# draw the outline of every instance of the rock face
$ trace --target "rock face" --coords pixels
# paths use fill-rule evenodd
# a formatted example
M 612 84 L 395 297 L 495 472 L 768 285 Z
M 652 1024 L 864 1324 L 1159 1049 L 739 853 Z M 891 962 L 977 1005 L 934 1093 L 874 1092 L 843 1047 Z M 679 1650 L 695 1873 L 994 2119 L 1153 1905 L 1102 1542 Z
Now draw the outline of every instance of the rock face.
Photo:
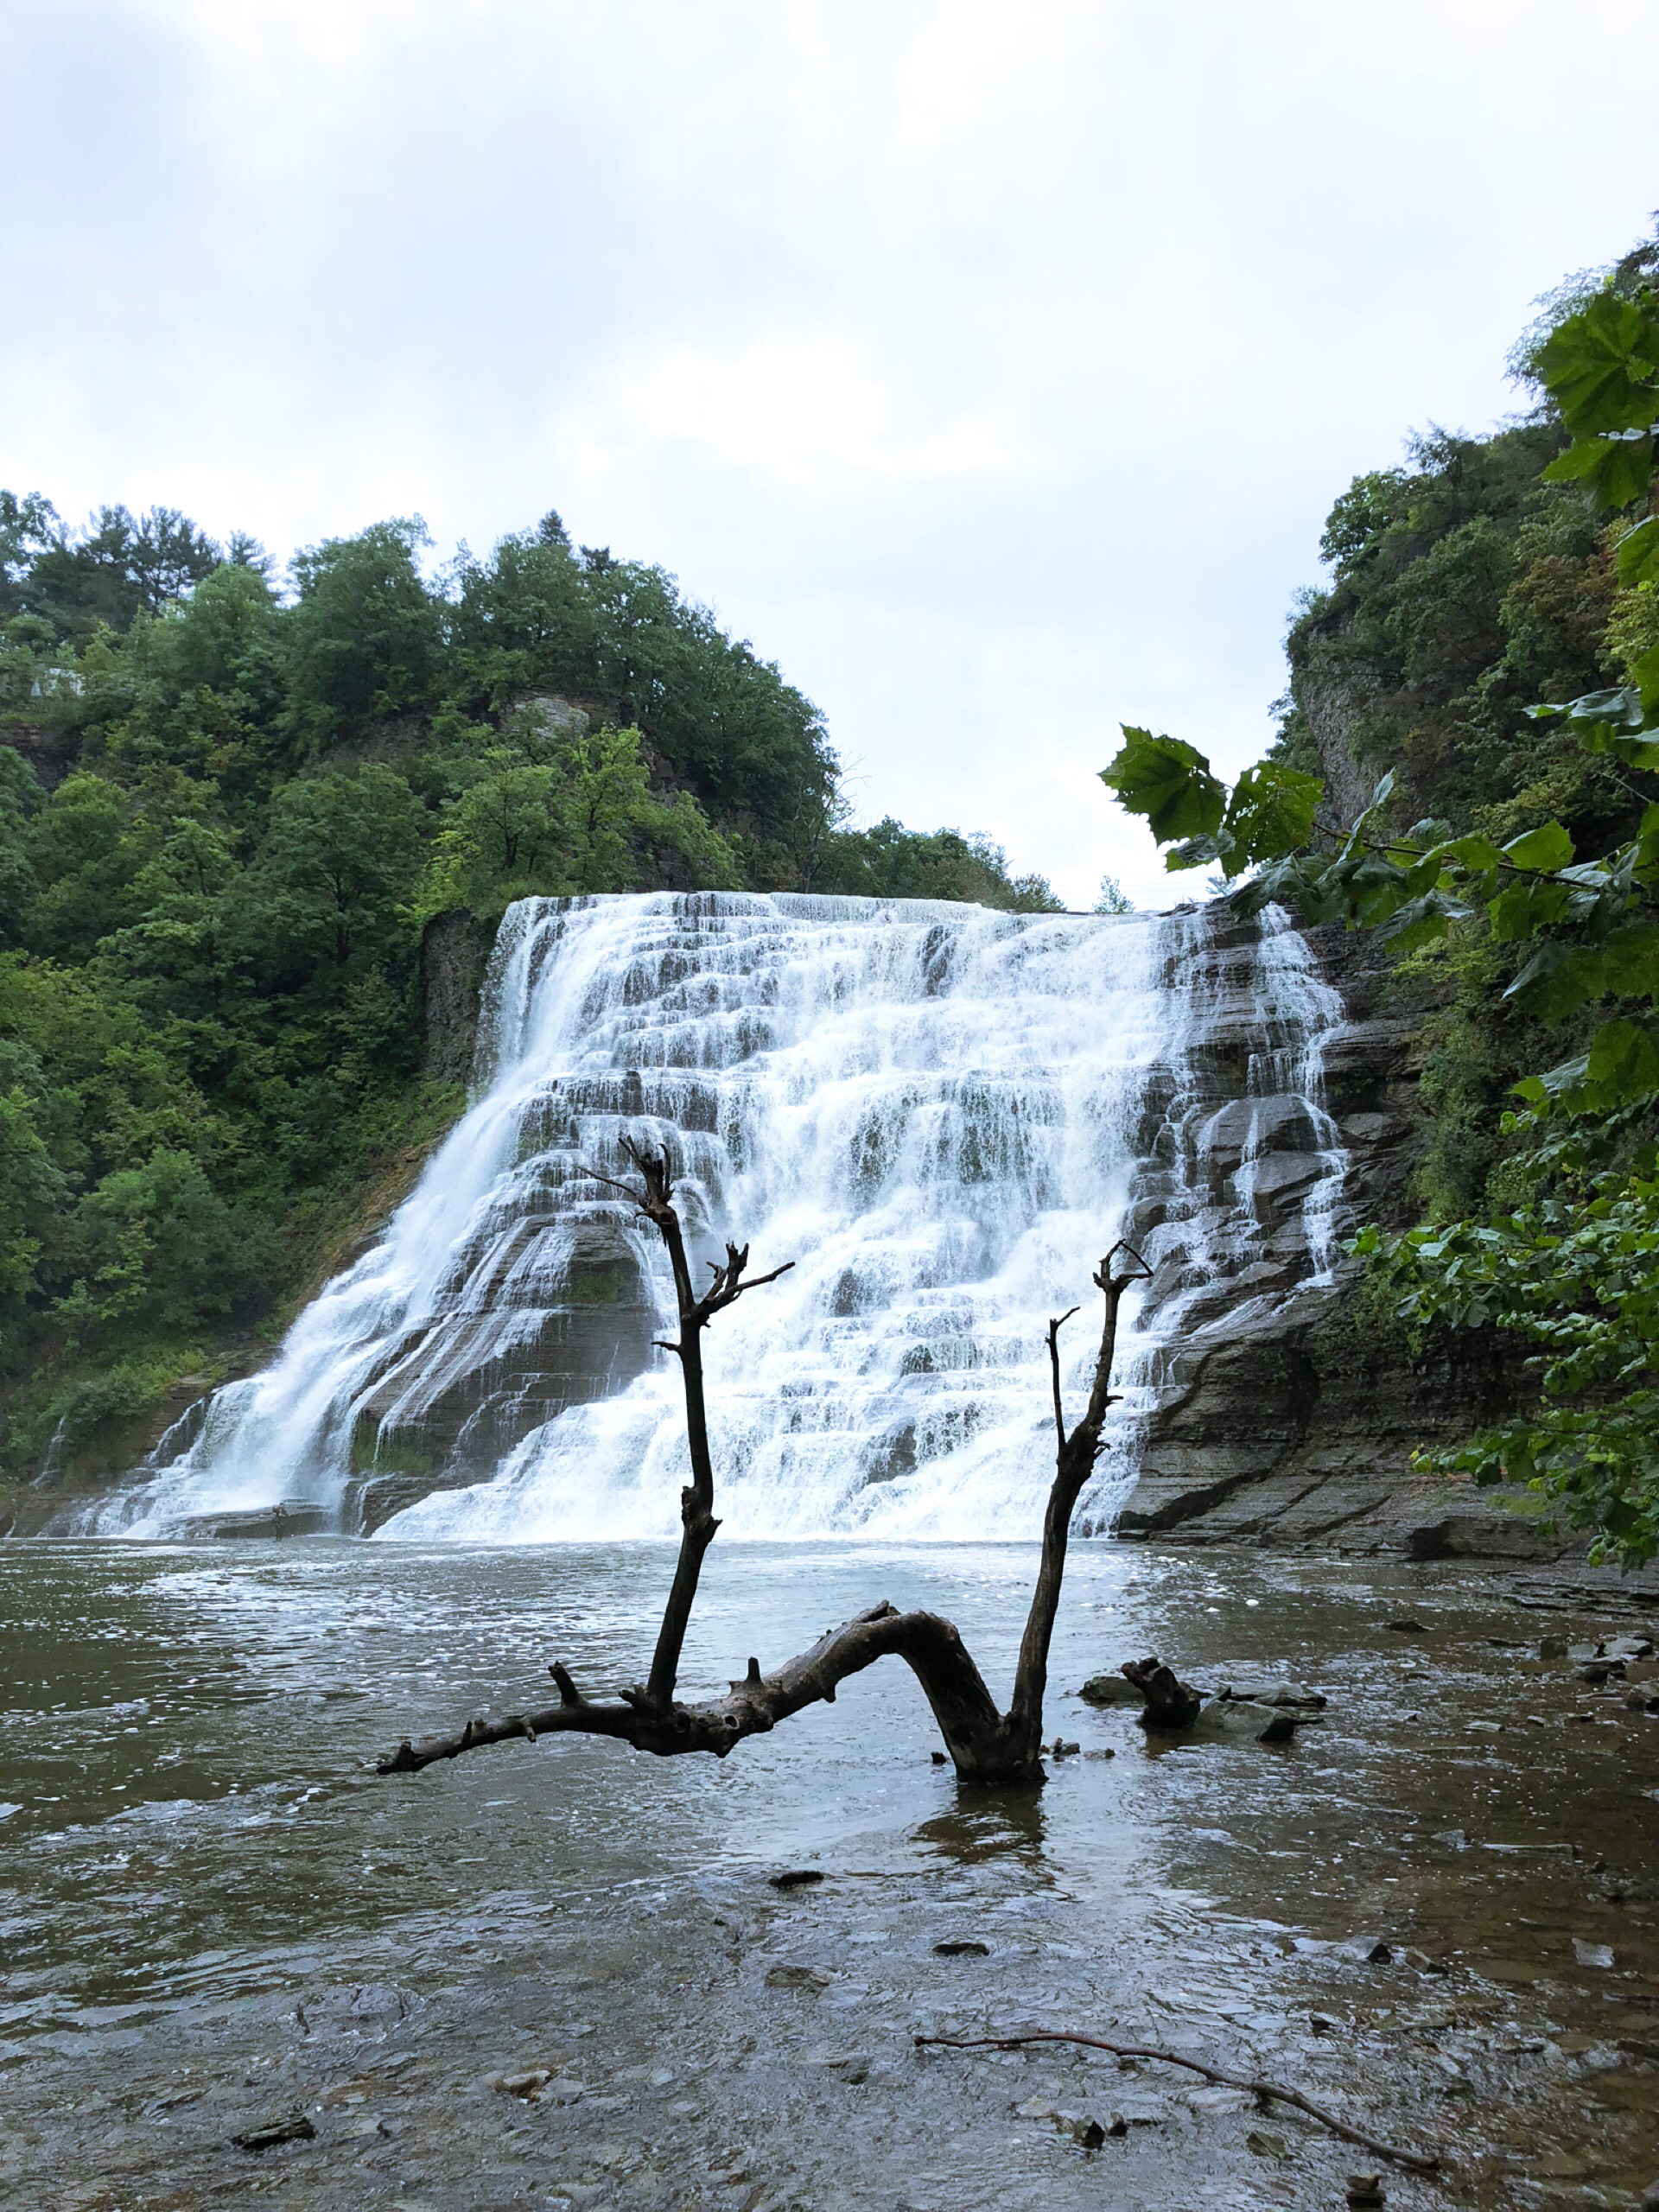
M 1368 703 L 1364 685 L 1356 682 L 1351 670 L 1347 686 L 1302 677 L 1302 692 L 1309 730 L 1319 756 L 1319 771 L 1325 780 L 1328 802 L 1340 822 L 1351 824 L 1370 802 L 1375 787 L 1389 763 L 1376 757 L 1363 760 L 1356 757 L 1354 739 Z
M 471 912 L 456 911 L 435 917 L 427 925 L 422 942 L 422 977 L 423 1007 L 423 1073 L 442 1081 L 467 1084 L 473 1076 L 482 989 L 494 931 Z
M 1265 1222 L 1262 1263 L 1226 1282 L 1162 1362 L 1156 1402 L 1144 1437 L 1140 1478 L 1115 1527 L 1122 1538 L 1172 1535 L 1186 1543 L 1339 1541 L 1440 1557 L 1456 1552 L 1514 1558 L 1554 1558 L 1571 1547 L 1537 1520 L 1459 1485 L 1454 1505 L 1411 1473 L 1411 1452 L 1421 1446 L 1452 1442 L 1514 1408 L 1522 1380 L 1513 1360 L 1491 1341 L 1432 1344 L 1413 1357 L 1401 1333 L 1357 1295 L 1357 1268 L 1342 1262 L 1332 1284 L 1296 1289 L 1274 1302 L 1252 1294 L 1274 1287 L 1274 1236 Z M 1325 1101 L 1350 1154 L 1344 1204 L 1350 1220 L 1402 1227 L 1415 1216 L 1408 1183 L 1424 1128 L 1418 1089 L 1425 1006 L 1394 994 L 1388 966 L 1365 938 L 1332 927 L 1307 933 L 1325 978 L 1341 992 L 1347 1020 L 1324 1051 Z M 1296 1101 L 1285 1100 L 1274 1124 L 1269 1188 L 1293 1191 L 1309 1169 L 1308 1136 Z M 1218 1105 L 1209 1123 L 1208 1172 L 1220 1183 L 1233 1171 L 1235 1138 L 1247 1109 L 1235 1101 Z

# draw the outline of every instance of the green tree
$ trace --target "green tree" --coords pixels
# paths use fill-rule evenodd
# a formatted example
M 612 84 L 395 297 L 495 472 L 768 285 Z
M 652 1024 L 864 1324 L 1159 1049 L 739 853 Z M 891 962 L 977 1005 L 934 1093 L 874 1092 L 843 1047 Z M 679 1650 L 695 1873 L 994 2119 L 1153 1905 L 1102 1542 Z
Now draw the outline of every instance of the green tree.
M 474 704 L 492 709 L 538 685 L 555 685 L 587 694 L 596 687 L 595 642 L 596 614 L 583 570 L 556 516 L 550 516 L 536 531 L 511 535 L 499 541 L 488 563 L 466 558 L 458 566 L 449 630 L 462 696 Z
M 423 851 L 424 810 L 404 778 L 373 762 L 353 773 L 334 772 L 295 779 L 280 787 L 271 807 L 269 828 L 239 897 L 232 924 L 242 954 L 273 989 L 334 992 L 346 975 L 410 953 L 412 931 L 402 912 L 413 888 Z
M 1135 911 L 1134 903 L 1123 891 L 1116 878 L 1109 873 L 1103 874 L 1098 896 L 1093 911 L 1097 913 L 1111 915 L 1127 914 Z
M 0 617 L 9 618 L 29 612 L 28 590 L 35 562 L 53 545 L 60 525 L 54 507 L 38 493 L 21 496 L 0 489 Z
M 142 846 L 131 833 L 132 810 L 126 793 L 106 778 L 82 771 L 66 779 L 29 822 L 24 853 L 35 891 L 24 914 L 24 937 L 32 948 L 54 958 L 85 962 L 103 936 L 132 916 L 126 892 L 144 858 Z
M 106 1174 L 77 1205 L 67 1225 L 67 1258 L 76 1273 L 73 1286 L 57 1302 L 57 1313 L 81 1335 L 94 1332 L 102 1340 L 191 1331 L 255 1300 L 273 1253 L 267 1226 L 245 1210 L 231 1205 L 214 1190 L 200 1162 L 187 1153 L 161 1148 L 142 1165 Z
M 21 610 L 47 618 L 60 638 L 87 636 L 100 626 L 124 631 L 141 613 L 155 613 L 183 597 L 219 563 L 219 550 L 189 519 L 175 511 L 157 507 L 136 518 L 124 505 L 104 506 L 79 537 L 58 528 L 41 542 L 41 532 L 51 509 L 37 497 L 24 542 L 34 550 L 25 576 L 16 587 Z
M 428 537 L 418 518 L 377 524 L 353 538 L 331 540 L 296 555 L 291 567 L 298 597 L 286 620 L 296 729 L 312 742 L 323 743 L 340 730 L 361 725 L 376 714 L 404 712 L 425 705 L 433 695 L 440 664 L 442 640 L 440 607 L 420 577 L 414 556 Z
M 944 828 L 931 834 L 909 830 L 891 817 L 864 831 L 836 831 L 826 838 L 812 879 L 815 891 L 883 898 L 925 898 L 977 903 L 1007 911 L 1043 912 L 1065 911 L 1045 879 L 1034 874 L 1010 879 L 1003 850 L 988 839 Z
M 736 887 L 741 880 L 734 853 L 687 793 L 664 800 L 652 793 L 638 729 L 586 731 L 578 721 L 560 725 L 529 710 L 516 719 L 506 741 L 487 744 L 453 764 L 449 773 L 461 788 L 442 810 L 442 824 L 419 903 L 424 914 L 462 906 L 493 916 L 517 897 L 620 891 L 637 879 L 645 856 L 671 857 L 689 887 Z
M 23 918 L 34 894 L 35 883 L 30 851 L 29 825 L 44 804 L 45 796 L 32 769 L 16 753 L 0 747 L 0 949 L 19 941 Z
M 27 1330 L 29 1297 L 35 1287 L 35 1270 L 41 1251 L 41 1236 L 63 1205 L 69 1187 L 41 1131 L 39 1100 L 22 1084 L 15 1081 L 0 1090 L 0 1356 L 12 1356 Z

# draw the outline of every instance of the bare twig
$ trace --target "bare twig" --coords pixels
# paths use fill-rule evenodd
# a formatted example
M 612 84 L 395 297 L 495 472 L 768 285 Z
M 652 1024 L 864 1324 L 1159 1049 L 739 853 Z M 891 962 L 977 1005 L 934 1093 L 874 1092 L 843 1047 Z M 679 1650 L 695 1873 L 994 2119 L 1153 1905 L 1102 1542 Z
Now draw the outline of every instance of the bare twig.
M 724 1263 L 709 1262 L 714 1280 L 700 1297 L 695 1291 L 678 1214 L 673 1205 L 673 1186 L 667 1153 L 655 1154 L 624 1137 L 621 1145 L 640 1174 L 643 1188 L 636 1189 L 595 1173 L 595 1179 L 625 1192 L 660 1232 L 671 1259 L 680 1327 L 679 1341 L 665 1347 L 679 1357 L 686 1402 L 688 1443 L 693 1480 L 681 1491 L 682 1543 L 644 1694 L 657 1707 L 666 1709 L 672 1703 L 684 1638 L 699 1582 L 702 1559 L 720 1525 L 714 1515 L 714 1478 L 708 1431 L 700 1335 L 715 1314 L 734 1305 L 745 1292 L 776 1280 L 793 1265 L 792 1262 L 747 1281 L 742 1281 L 749 1249 L 727 1243 Z
M 1049 1320 L 1047 1335 L 1052 1378 L 1052 1399 L 1058 1447 L 1064 1448 L 1066 1434 L 1065 1424 L 1058 1344 L 1058 1331 L 1080 1309 L 1075 1306 L 1065 1314 Z
M 1026 2033 L 1000 2037 L 915 2036 L 916 2044 L 962 2049 L 987 2048 L 1007 2050 L 1034 2043 L 1065 2043 L 1098 2050 L 1116 2056 L 1154 2061 L 1192 2070 L 1215 2084 L 1248 2091 L 1260 2099 L 1280 2101 L 1299 2110 L 1342 2139 L 1412 2171 L 1431 2176 L 1443 2171 L 1439 2153 L 1420 2154 L 1395 2147 L 1351 2125 L 1318 2106 L 1298 2091 L 1262 2078 L 1237 2075 L 1171 2050 L 1155 2047 L 1118 2044 L 1090 2035 L 1063 2031 L 1032 2031 Z
M 1013 1698 L 1007 1719 L 1011 1766 L 1038 1773 L 1048 1652 L 1059 1602 L 1071 1516 L 1103 1447 L 1102 1431 L 1112 1399 L 1109 1389 L 1121 1300 L 1132 1283 L 1148 1278 L 1152 1271 L 1141 1254 L 1122 1241 L 1105 1257 L 1093 1279 L 1105 1297 L 1102 1328 L 1087 1410 L 1073 1431 L 1066 1432 L 1059 1382 L 1058 1331 L 1070 1314 L 1050 1322 L 1049 1340 L 1057 1434 L 1056 1471 L 1046 1512 L 1039 1568 L 1018 1660 Z

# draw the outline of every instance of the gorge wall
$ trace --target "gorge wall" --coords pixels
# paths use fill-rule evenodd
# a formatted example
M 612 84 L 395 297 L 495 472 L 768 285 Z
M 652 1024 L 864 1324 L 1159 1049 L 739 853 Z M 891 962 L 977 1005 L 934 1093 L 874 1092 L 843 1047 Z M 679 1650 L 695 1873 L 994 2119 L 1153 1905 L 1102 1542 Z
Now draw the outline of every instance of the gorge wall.
M 1528 1386 L 1516 1349 L 1479 1332 L 1412 1342 L 1381 1302 L 1368 1296 L 1358 1262 L 1340 1259 L 1325 1280 L 1306 1282 L 1268 1311 L 1225 1311 L 1167 1348 L 1145 1426 L 1138 1480 L 1116 1522 L 1120 1535 L 1196 1544 L 1237 1543 L 1549 1560 L 1583 1551 L 1585 1543 L 1549 1522 L 1535 1497 L 1416 1477 L 1411 1458 L 1420 1446 L 1451 1446 L 1512 1409 Z M 1420 1217 L 1412 1177 L 1430 1119 L 1421 1086 L 1439 995 L 1403 981 L 1374 940 L 1331 925 L 1303 933 L 1318 971 L 1341 1000 L 1344 1020 L 1323 1045 L 1324 1099 L 1345 1148 L 1344 1211 L 1351 1220 L 1403 1228 Z

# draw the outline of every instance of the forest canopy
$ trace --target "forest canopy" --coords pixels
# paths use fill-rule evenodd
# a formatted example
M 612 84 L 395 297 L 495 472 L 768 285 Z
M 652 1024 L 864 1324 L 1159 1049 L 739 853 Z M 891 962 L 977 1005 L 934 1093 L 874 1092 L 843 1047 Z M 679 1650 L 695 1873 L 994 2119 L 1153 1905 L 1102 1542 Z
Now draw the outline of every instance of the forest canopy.
M 1041 878 L 1013 879 L 994 843 L 950 830 L 848 829 L 836 759 L 814 704 L 658 568 L 573 544 L 557 514 L 434 572 L 421 522 L 398 518 L 298 552 L 285 574 L 245 535 L 219 545 L 178 512 L 103 507 L 83 529 L 67 527 L 44 497 L 0 493 L 0 1379 L 5 1463 L 22 1466 L 69 1449 L 103 1417 L 142 1410 L 235 1332 L 272 1325 L 361 1223 L 365 1194 L 397 1178 L 463 1103 L 459 1085 L 423 1073 L 423 942 L 447 915 L 486 933 L 513 898 L 648 888 L 791 889 L 971 899 L 1014 911 L 1058 906 Z

